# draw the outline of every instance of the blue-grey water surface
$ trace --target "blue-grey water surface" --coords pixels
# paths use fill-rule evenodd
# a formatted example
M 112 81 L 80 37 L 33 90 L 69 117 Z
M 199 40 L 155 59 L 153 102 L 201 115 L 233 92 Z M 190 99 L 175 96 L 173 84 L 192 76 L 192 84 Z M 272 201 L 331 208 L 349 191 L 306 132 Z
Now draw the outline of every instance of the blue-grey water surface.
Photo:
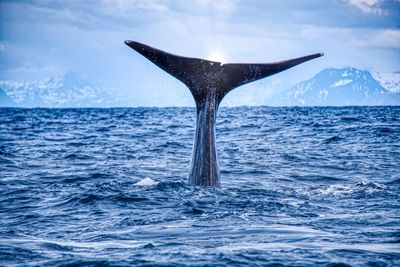
M 0 109 L 0 265 L 89 266 L 265 266 L 269 265 L 288 266 L 347 266 L 400 266 L 400 107 L 287 108 L 241 107 L 220 109 L 217 121 L 217 144 L 223 189 L 190 186 L 186 182 L 189 170 L 195 123 L 195 109 L 188 108 L 51 109 Z

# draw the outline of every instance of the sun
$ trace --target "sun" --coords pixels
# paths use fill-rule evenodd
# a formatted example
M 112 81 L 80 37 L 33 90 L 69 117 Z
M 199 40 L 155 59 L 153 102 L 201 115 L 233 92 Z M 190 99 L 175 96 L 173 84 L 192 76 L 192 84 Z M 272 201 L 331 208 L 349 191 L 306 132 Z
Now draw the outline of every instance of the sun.
M 224 56 L 221 52 L 217 51 L 213 51 L 208 54 L 207 59 L 211 61 L 219 62 L 223 63 L 224 61 Z

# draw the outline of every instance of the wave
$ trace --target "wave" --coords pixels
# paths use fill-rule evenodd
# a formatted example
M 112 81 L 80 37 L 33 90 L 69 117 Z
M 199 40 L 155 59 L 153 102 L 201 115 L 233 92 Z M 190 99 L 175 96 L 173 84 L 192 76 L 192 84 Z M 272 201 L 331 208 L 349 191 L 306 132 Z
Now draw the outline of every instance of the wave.
M 193 108 L 74 109 L 1 109 L 0 119 L 7 127 L 0 127 L 0 265 L 111 265 L 184 266 L 194 262 L 200 265 L 242 266 L 271 264 L 295 266 L 306 265 L 338 265 L 350 262 L 359 265 L 400 266 L 397 250 L 398 242 L 400 189 L 398 172 L 400 133 L 398 108 L 384 107 L 319 108 L 221 107 L 217 128 L 217 144 L 223 189 L 191 186 L 186 182 L 190 164 L 195 120 Z

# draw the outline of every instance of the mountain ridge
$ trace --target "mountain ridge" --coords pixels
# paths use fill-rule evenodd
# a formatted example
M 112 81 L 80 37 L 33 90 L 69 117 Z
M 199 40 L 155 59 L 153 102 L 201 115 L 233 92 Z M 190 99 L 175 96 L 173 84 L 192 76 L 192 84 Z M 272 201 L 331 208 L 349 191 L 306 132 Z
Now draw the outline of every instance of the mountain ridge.
M 337 106 L 360 105 L 400 105 L 400 94 L 395 92 L 388 90 L 382 86 L 382 81 L 375 80 L 370 72 L 349 67 L 339 69 L 335 68 L 328 68 L 323 70 L 310 79 L 301 82 L 271 97 L 268 104 L 274 106 Z
M 400 105 L 400 72 L 388 73 L 370 72 L 351 67 L 338 68 L 328 68 L 324 69 L 311 78 L 298 83 L 291 87 L 276 94 L 264 98 L 262 104 L 273 106 L 336 106 L 359 105 Z M 62 76 L 55 76 L 44 80 L 32 82 L 16 81 L 0 81 L 0 106 L 25 107 L 107 107 L 130 106 L 132 96 L 125 96 L 107 91 L 98 86 L 93 85 L 83 80 L 77 73 L 67 72 Z M 270 88 L 275 86 L 271 83 L 264 85 Z
M 51 77 L 47 79 L 33 82 L 17 81 L 0 81 L 0 88 L 5 92 L 8 97 L 12 99 L 16 106 L 23 107 L 79 107 L 102 106 L 112 105 L 115 100 L 112 94 L 100 88 L 100 87 L 89 84 L 80 77 L 77 73 L 71 72 L 67 72 L 62 76 Z

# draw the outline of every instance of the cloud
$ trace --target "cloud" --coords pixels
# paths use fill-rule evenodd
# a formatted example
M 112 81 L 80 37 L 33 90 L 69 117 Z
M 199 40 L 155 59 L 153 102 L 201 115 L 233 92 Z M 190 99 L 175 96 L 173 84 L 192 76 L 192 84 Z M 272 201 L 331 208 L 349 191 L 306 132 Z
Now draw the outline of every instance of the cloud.
M 388 48 L 400 49 L 400 30 L 395 30 L 387 29 L 385 30 L 378 30 L 371 32 L 369 37 L 364 44 L 364 45 L 373 47 Z
M 106 0 L 100 0 L 97 6 L 106 11 L 110 11 L 124 15 L 128 15 L 129 12 L 143 11 L 154 12 L 164 12 L 171 11 L 174 7 L 179 6 L 181 7 L 185 5 L 186 0 L 177 0 L 173 1 L 169 0 Z M 231 12 L 235 10 L 238 0 L 220 0 L 216 1 L 212 0 L 194 0 L 189 2 L 190 6 L 195 9 L 214 9 L 223 12 Z M 86 1 L 80 1 L 80 3 L 84 5 Z
M 134 12 L 140 11 L 151 12 L 165 12 L 169 10 L 167 2 L 163 0 L 132 0 L 128 1 L 124 0 L 103 0 L 98 3 L 99 8 L 104 14 L 110 13 L 114 15 L 118 14 L 121 16 L 128 16 Z
M 324 27 L 310 26 L 301 31 L 301 35 L 306 39 L 313 41 L 319 41 L 324 40 L 328 43 L 343 43 L 343 40 L 345 40 L 347 46 L 362 48 L 400 49 L 400 30 L 390 29 L 368 29 L 350 28 L 330 27 L 332 28 Z
M 229 13 L 235 10 L 236 6 L 236 1 L 232 0 L 221 0 L 217 1 L 211 0 L 196 0 L 195 2 L 199 7 L 214 8 L 214 9 L 228 13 Z
M 110 0 L 101 0 L 89 1 L 79 0 L 61 1 L 34 0 L 30 1 L 15 2 L 11 1 L 0 2 L 0 8 L 7 11 L 2 21 L 29 21 L 33 24 L 52 24 L 56 23 L 68 25 L 76 28 L 96 31 L 100 29 L 114 31 L 128 31 L 134 28 L 141 28 L 142 29 L 154 24 L 158 24 L 162 26 L 166 21 L 178 20 L 184 28 L 187 22 L 196 18 L 208 18 L 212 16 L 214 21 L 213 24 L 217 25 L 216 21 L 225 18 L 235 11 L 239 0 L 221 0 L 217 1 L 205 0 L 195 0 L 191 1 L 179 0 Z M 22 11 L 28 14 L 24 18 L 16 19 Z
M 393 59 L 398 58 L 400 46 L 399 0 L 351 0 L 331 1 L 309 0 L 266 1 L 250 0 L 190 0 L 95 0 L 91 1 L 77 0 L 62 1 L 38 0 L 10 1 L 0 0 L 0 21 L 2 26 L 0 40 L 0 77 L 21 79 L 57 75 L 69 70 L 77 71 L 93 80 L 131 95 L 144 105 L 152 102 L 156 95 L 167 93 L 173 97 L 164 103 L 183 103 L 182 98 L 192 100 L 189 92 L 179 83 L 125 46 L 123 40 L 132 39 L 184 56 L 205 58 L 212 53 L 222 54 L 227 62 L 271 62 L 315 52 L 326 52 L 326 56 L 320 60 L 291 70 L 279 75 L 289 82 L 309 77 L 322 67 L 350 65 L 374 68 L 399 69 L 399 62 Z M 246 97 L 239 94 L 227 99 L 226 103 Z M 180 92 L 188 93 L 188 97 L 177 97 Z M 255 104 L 256 98 L 247 100 Z M 251 91 L 242 90 L 244 95 Z M 142 93 L 141 88 L 150 92 Z
M 347 0 L 348 4 L 349 4 L 358 8 L 364 12 L 365 13 L 376 14 L 381 15 L 386 13 L 379 7 L 382 0 Z

